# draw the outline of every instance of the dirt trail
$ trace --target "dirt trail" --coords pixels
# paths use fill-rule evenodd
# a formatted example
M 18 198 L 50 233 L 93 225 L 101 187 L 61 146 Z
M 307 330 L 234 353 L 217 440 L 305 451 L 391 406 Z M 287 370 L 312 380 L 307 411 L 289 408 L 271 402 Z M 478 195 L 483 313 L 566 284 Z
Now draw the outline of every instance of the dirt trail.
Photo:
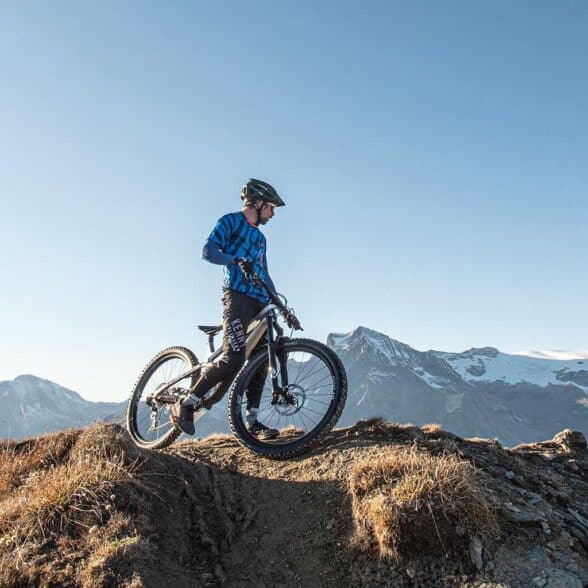
M 329 455 L 316 455 L 291 462 L 278 462 L 253 458 L 231 438 L 227 437 L 208 442 L 204 445 L 187 442 L 174 447 L 171 452 L 190 461 L 202 461 L 233 472 L 230 495 L 238 494 L 242 502 L 249 511 L 248 521 L 222 558 L 222 565 L 233 586 L 324 585 L 325 578 L 334 585 L 345 581 L 344 574 L 338 562 L 337 552 L 342 550 L 341 536 L 351 536 L 353 529 L 350 501 L 344 486 L 334 473 Z M 220 494 L 227 489 L 221 487 Z

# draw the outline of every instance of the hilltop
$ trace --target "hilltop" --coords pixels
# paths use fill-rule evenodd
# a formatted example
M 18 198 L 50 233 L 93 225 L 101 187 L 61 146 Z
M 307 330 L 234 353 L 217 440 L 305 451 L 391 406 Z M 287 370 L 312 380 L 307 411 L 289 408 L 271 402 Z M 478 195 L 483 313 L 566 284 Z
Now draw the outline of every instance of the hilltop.
M 581 587 L 588 582 L 588 455 L 583 434 L 565 430 L 549 441 L 505 449 L 493 440 L 460 438 L 434 425 L 417 427 L 372 420 L 334 431 L 315 452 L 293 461 L 267 461 L 248 453 L 231 436 L 219 435 L 199 441 L 180 442 L 164 452 L 147 452 L 134 447 L 124 429 L 113 423 L 2 444 L 0 476 L 0 584 L 73 586 L 160 586 L 165 582 L 178 586 L 338 586 L 342 585 L 391 586 L 496 586 Z

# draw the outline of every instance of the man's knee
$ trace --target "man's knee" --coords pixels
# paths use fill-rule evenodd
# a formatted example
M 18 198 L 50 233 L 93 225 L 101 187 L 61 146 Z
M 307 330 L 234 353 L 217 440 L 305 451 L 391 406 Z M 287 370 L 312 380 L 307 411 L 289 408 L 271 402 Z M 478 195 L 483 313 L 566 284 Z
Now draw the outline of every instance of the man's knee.
M 221 360 L 225 365 L 228 372 L 234 375 L 238 372 L 243 365 L 245 361 L 245 352 L 241 353 L 233 353 L 225 355 Z

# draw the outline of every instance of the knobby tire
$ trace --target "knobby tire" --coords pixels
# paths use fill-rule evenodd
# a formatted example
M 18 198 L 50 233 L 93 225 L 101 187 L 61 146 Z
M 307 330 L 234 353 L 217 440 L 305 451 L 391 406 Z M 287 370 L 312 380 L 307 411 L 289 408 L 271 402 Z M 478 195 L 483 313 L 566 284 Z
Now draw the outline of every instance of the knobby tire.
M 140 407 L 142 393 L 150 378 L 160 365 L 164 364 L 166 359 L 181 359 L 186 362 L 187 366 L 195 367 L 199 363 L 194 353 L 187 348 L 179 346 L 174 346 L 165 349 L 158 353 L 147 365 L 143 370 L 137 380 L 134 387 L 129 400 L 127 410 L 127 428 L 131 436 L 136 444 L 141 447 L 151 449 L 160 449 L 170 446 L 181 434 L 179 427 L 173 426 L 163 435 L 152 441 L 145 440 L 141 435 L 137 425 L 137 413 Z M 193 376 L 192 384 L 194 384 L 197 377 Z
M 328 368 L 335 381 L 332 402 L 322 419 L 314 428 L 302 437 L 290 443 L 278 444 L 272 444 L 257 439 L 248 433 L 242 412 L 242 402 L 246 387 L 253 374 L 260 369 L 266 369 L 269 364 L 269 357 L 267 348 L 263 349 L 248 361 L 235 380 L 230 391 L 227 408 L 229 425 L 239 443 L 254 453 L 273 459 L 288 459 L 299 455 L 308 451 L 319 443 L 331 430 L 339 419 L 344 408 L 347 394 L 347 376 L 343 365 L 337 354 L 331 349 L 322 343 L 308 339 L 291 339 L 284 343 L 282 349 L 286 352 L 305 351 L 318 357 Z

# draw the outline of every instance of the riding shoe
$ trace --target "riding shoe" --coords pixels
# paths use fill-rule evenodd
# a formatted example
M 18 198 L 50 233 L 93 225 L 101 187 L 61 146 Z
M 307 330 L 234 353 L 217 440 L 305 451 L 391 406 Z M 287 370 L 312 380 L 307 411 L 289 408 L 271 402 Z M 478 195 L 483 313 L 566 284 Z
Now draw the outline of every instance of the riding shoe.
M 194 420 L 194 405 L 190 404 L 182 404 L 180 400 L 173 405 L 173 420 L 175 425 L 184 433 L 190 435 L 194 435 L 195 431 Z
M 275 438 L 279 435 L 279 430 L 268 427 L 256 420 L 255 423 L 247 425 L 247 429 L 250 434 L 254 437 L 258 439 L 267 440 Z

